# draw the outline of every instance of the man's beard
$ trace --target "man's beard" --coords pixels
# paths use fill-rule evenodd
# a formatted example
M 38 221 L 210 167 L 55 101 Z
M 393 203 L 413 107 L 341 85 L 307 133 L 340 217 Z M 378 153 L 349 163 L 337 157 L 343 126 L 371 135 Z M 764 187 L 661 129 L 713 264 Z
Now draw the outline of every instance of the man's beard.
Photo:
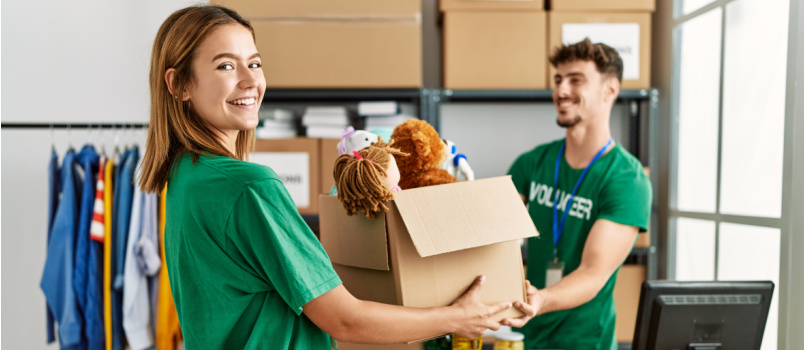
M 562 121 L 561 118 L 557 117 L 556 122 L 558 126 L 564 128 L 568 128 L 573 126 L 577 124 L 581 121 L 581 117 L 577 115 L 575 117 L 571 119 L 566 121 Z

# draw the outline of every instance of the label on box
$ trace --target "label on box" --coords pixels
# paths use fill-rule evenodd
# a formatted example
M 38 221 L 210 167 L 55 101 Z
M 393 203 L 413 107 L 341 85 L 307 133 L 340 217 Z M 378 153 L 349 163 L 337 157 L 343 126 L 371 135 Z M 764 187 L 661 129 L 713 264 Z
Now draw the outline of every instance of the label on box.
M 639 79 L 640 61 L 640 29 L 638 23 L 567 23 L 562 25 L 562 42 L 565 44 L 573 44 L 581 41 L 588 37 L 594 43 L 603 43 L 617 50 L 623 62 L 623 80 L 635 80 Z
M 304 152 L 255 152 L 250 155 L 250 161 L 256 163 L 268 166 L 277 174 L 287 189 L 297 208 L 305 208 L 310 206 L 310 177 L 309 154 Z

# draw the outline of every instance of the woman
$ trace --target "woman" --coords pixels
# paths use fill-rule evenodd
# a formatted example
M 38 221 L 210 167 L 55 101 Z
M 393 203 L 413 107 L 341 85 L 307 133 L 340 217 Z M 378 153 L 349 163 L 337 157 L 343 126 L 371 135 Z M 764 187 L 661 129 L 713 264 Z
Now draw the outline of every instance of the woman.
M 486 307 L 475 298 L 484 278 L 478 278 L 468 292 L 449 307 L 416 309 L 357 300 L 343 287 L 322 247 L 296 211 L 295 206 L 276 174 L 270 168 L 245 162 L 266 85 L 250 24 L 235 12 L 219 6 L 197 6 L 180 10 L 171 15 L 159 29 L 153 48 L 150 77 L 151 101 L 151 119 L 140 184 L 145 191 L 155 192 L 168 185 L 165 247 L 171 287 L 187 348 L 211 348 L 330 349 L 330 337 L 347 342 L 374 343 L 399 343 L 454 333 L 470 338 L 478 336 L 486 329 L 500 327 L 490 316 L 511 306 L 509 302 Z

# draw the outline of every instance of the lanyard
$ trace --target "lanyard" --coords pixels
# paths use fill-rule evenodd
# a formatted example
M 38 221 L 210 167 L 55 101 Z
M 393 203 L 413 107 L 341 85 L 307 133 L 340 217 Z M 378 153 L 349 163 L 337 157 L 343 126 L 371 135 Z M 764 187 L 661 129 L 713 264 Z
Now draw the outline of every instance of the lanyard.
M 602 156 L 605 151 L 613 142 L 613 138 L 610 138 L 606 145 L 597 153 L 581 174 L 564 208 L 564 212 L 561 220 L 559 223 L 558 218 L 557 209 L 559 204 L 558 195 L 559 166 L 566 146 L 566 142 L 563 143 L 558 155 L 555 166 L 554 186 L 555 194 L 553 204 L 553 218 L 554 254 L 554 259 L 557 258 L 557 246 L 562 234 L 567 214 L 570 210 L 574 197 L 579 187 L 588 171 L 595 162 Z

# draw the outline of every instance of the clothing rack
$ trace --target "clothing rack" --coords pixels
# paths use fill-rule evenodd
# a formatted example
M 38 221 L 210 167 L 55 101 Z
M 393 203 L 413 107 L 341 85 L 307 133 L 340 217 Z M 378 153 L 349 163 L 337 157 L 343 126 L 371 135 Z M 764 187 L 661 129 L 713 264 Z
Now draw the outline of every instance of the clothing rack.
M 147 128 L 149 123 L 0 123 L 0 128 L 5 129 L 68 129 L 75 128 L 73 129 L 106 128 L 110 129 L 115 128 Z

